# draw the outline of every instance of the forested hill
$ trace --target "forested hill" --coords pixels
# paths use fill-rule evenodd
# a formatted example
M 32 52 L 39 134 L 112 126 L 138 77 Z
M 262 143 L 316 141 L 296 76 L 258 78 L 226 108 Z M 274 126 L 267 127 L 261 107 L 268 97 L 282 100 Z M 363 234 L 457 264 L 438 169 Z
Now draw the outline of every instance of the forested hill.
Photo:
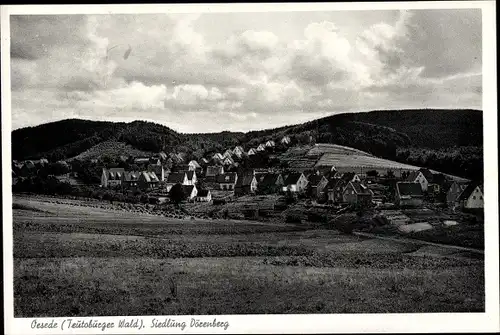
M 122 142 L 143 151 L 150 152 L 169 151 L 184 152 L 194 158 L 239 145 L 247 149 L 270 139 L 279 141 L 284 135 L 290 136 L 293 143 L 306 143 L 315 142 L 340 144 L 362 150 L 381 157 L 432 168 L 446 172 L 464 176 L 478 175 L 482 173 L 482 162 L 483 130 L 482 111 L 474 110 L 427 110 L 382 111 L 338 114 L 301 124 L 245 133 L 228 131 L 208 134 L 180 134 L 165 126 L 149 122 L 139 121 L 128 123 L 120 123 L 71 119 L 16 130 L 12 132 L 13 159 L 33 159 L 43 157 L 53 160 L 72 158 L 104 141 Z
M 143 121 L 135 121 L 130 123 L 94 121 L 75 119 L 69 119 L 20 129 L 12 131 L 12 159 L 24 159 L 45 157 L 51 160 L 58 160 L 73 157 L 90 148 L 102 142 L 112 140 L 125 143 L 146 151 L 158 152 L 166 147 L 173 148 L 182 143 L 182 136 L 165 126 Z

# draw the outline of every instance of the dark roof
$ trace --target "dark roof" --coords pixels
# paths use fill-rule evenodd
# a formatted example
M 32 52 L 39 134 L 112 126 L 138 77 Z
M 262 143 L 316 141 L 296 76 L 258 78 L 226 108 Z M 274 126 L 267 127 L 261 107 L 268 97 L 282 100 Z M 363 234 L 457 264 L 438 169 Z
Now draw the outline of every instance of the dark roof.
M 238 177 L 237 181 L 235 186 L 238 187 L 250 186 L 254 177 L 253 173 L 246 173 L 239 176 Z
M 337 187 L 344 187 L 347 183 L 347 182 L 339 178 L 332 178 L 334 179 L 330 179 L 326 187 L 327 190 L 334 189 Z
M 279 174 L 271 173 L 266 173 L 264 174 L 259 174 L 255 177 L 257 177 L 258 185 L 264 187 L 268 186 L 272 186 L 276 185 L 278 179 L 280 175 Z
M 199 197 L 207 197 L 210 192 L 210 190 L 203 189 L 199 189 L 201 190 L 198 190 L 197 195 Z
M 301 176 L 302 174 L 303 173 L 294 172 L 292 173 L 288 173 L 290 174 L 285 175 L 284 179 L 284 183 L 285 185 L 296 184 Z
M 419 183 L 405 182 L 397 182 L 396 186 L 399 191 L 400 196 L 407 196 L 422 197 L 423 195 L 422 187 Z
M 419 175 L 419 171 L 411 171 L 408 175 L 406 179 L 406 181 L 410 182 L 414 182 L 418 175 Z
M 194 187 L 194 185 L 180 185 L 182 186 L 183 194 L 187 196 L 191 194 Z
M 342 175 L 341 179 L 348 182 L 352 180 L 354 178 L 355 174 L 354 172 L 347 172 Z
M 185 175 L 185 172 L 175 172 L 170 174 L 169 174 L 167 178 L 167 183 L 183 183 Z
M 186 171 L 186 173 L 188 180 L 192 180 L 195 173 L 194 171 Z
M 319 183 L 323 178 L 323 176 L 322 175 L 312 174 L 309 176 L 308 177 L 308 181 L 310 186 L 317 186 Z
M 372 193 L 367 186 L 359 182 L 350 182 L 354 189 L 357 194 L 370 194 Z
M 480 186 L 479 184 L 475 182 L 471 182 L 473 183 L 469 183 L 465 189 L 463 190 L 458 199 L 459 200 L 467 200 L 476 188 L 476 187 Z M 483 191 L 481 187 L 480 187 L 482 192 Z
M 163 166 L 161 165 L 152 164 L 148 165 L 148 171 L 156 172 L 154 173 L 161 176 L 161 170 L 162 172 Z
M 235 183 L 237 174 L 234 172 L 227 172 L 229 173 L 221 174 L 217 175 L 216 180 L 217 183 Z
M 425 168 L 422 168 L 418 171 L 422 172 L 422 173 L 429 183 L 433 182 L 434 176 L 434 175 L 429 169 Z

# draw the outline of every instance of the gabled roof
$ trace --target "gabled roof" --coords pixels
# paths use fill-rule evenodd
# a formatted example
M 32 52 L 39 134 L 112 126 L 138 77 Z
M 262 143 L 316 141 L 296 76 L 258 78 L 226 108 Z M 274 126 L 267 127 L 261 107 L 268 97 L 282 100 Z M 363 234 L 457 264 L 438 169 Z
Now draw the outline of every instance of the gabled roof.
M 311 175 L 307 177 L 308 181 L 308 184 L 313 187 L 318 185 L 323 178 L 323 176 L 322 175 L 312 174 Z
M 278 174 L 270 173 L 267 173 L 263 174 L 259 174 L 256 176 L 259 187 L 261 186 L 264 187 L 271 186 L 275 186 L 278 179 L 280 175 Z
M 128 182 L 132 181 L 136 181 L 139 179 L 140 173 L 141 172 L 133 171 L 125 171 L 123 174 L 123 180 Z
M 420 173 L 419 171 L 411 171 L 408 175 L 406 179 L 406 181 L 410 182 L 414 182 L 415 181 L 417 177 Z
M 197 161 L 195 160 L 191 160 L 188 165 L 194 166 L 196 168 L 201 168 L 201 167 Z
M 483 192 L 482 185 L 477 184 L 479 183 L 471 182 L 473 183 L 469 183 L 465 189 L 463 190 L 458 199 L 459 200 L 466 200 L 471 196 L 475 189 L 479 186 L 479 187 L 482 193 Z
M 230 183 L 234 184 L 237 178 L 237 174 L 234 172 L 228 172 L 228 173 L 217 175 L 216 180 L 217 183 Z
M 176 172 L 168 175 L 167 179 L 167 183 L 181 183 L 181 185 L 184 181 L 184 180 L 186 173 L 184 172 Z
M 348 184 L 352 185 L 356 194 L 372 194 L 371 190 L 365 185 L 359 182 L 351 182 Z
M 210 190 L 204 189 L 200 189 L 199 191 L 198 189 L 197 196 L 200 197 L 206 197 L 210 194 Z
M 296 184 L 300 178 L 302 174 L 303 173 L 297 172 L 292 172 L 294 173 L 290 173 L 284 176 L 284 183 L 285 185 Z
M 356 174 L 353 172 L 347 172 L 342 174 L 341 179 L 348 182 L 352 180 Z
M 191 195 L 192 192 L 195 187 L 194 185 L 182 185 L 181 184 L 184 195 L 188 196 Z
M 401 196 L 422 197 L 423 197 L 423 193 L 421 185 L 419 183 L 407 182 L 397 182 L 396 185 L 398 191 Z
M 238 177 L 237 181 L 235 186 L 238 187 L 250 186 L 255 176 L 254 177 L 253 173 L 246 173 Z
M 434 174 L 428 169 L 426 168 L 422 168 L 418 171 L 422 172 L 422 173 L 426 179 L 429 183 L 432 183 L 434 178 Z
M 150 183 L 151 182 L 159 182 L 159 180 L 155 173 L 154 172 L 144 171 L 140 173 L 146 181 L 146 182 Z
M 159 156 L 162 160 L 166 160 L 168 156 L 167 155 L 165 152 L 161 152 L 158 154 Z
M 344 187 L 347 183 L 347 182 L 341 179 L 337 178 L 334 178 L 330 179 L 326 187 L 327 190 L 336 189 L 334 188 L 340 187 Z
M 113 179 L 118 180 L 116 179 L 121 179 L 125 171 L 124 168 L 111 168 L 109 169 L 104 169 L 105 172 L 108 178 L 109 179 Z

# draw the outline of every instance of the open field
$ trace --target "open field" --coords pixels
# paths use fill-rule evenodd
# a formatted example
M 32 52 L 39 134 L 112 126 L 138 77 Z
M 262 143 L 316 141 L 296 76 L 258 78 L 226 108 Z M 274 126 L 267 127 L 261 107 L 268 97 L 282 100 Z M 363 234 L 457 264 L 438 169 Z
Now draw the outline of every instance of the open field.
M 353 154 L 359 155 L 372 156 L 372 155 L 366 152 L 353 148 L 335 144 L 323 143 L 317 143 L 307 152 L 307 156 L 308 155 L 314 156 L 319 155 L 326 153 L 337 154 L 342 154 L 346 155 Z
M 351 168 L 362 167 L 366 170 L 371 169 L 383 168 L 384 169 L 392 169 L 396 170 L 400 169 L 407 170 L 418 170 L 419 167 L 396 162 L 372 156 L 368 156 L 363 154 L 345 153 L 325 153 L 316 164 L 316 166 L 334 166 L 337 168 L 343 168 L 347 167 Z
M 423 246 L 417 243 L 386 241 L 349 235 L 305 225 L 229 220 L 176 220 L 152 215 L 104 210 L 88 207 L 49 203 L 42 199 L 14 198 L 14 288 L 16 317 L 62 316 L 275 313 L 354 313 L 441 312 L 484 311 L 484 260 L 465 253 L 435 246 Z

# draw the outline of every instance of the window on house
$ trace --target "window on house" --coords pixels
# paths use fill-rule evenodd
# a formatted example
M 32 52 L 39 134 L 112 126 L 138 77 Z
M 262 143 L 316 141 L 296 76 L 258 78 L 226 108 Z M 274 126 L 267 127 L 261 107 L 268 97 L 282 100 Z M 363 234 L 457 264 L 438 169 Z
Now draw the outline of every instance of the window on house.
M 476 198 L 476 196 L 473 196 L 474 201 Z
M 484 197 L 480 196 L 480 200 L 483 200 L 483 198 Z

